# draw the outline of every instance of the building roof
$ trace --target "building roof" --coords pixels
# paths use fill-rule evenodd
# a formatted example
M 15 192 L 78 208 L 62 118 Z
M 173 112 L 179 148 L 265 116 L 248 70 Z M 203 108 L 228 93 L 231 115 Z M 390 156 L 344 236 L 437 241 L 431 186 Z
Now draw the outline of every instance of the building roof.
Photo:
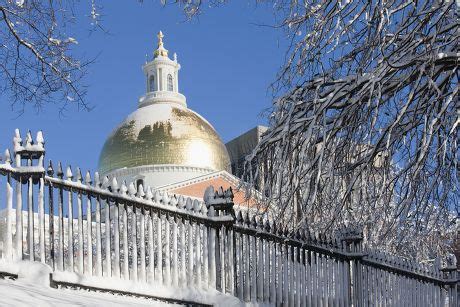
M 256 195 L 259 193 L 255 191 L 254 194 L 248 197 L 244 187 L 240 187 L 240 180 L 236 177 L 226 171 L 218 171 L 180 182 L 160 187 L 158 189 L 170 192 L 171 193 L 194 197 L 197 198 L 202 199 L 205 191 L 207 187 L 212 186 L 216 189 L 221 187 L 225 190 L 231 187 L 234 194 L 234 201 L 235 205 L 253 207 L 257 205 Z

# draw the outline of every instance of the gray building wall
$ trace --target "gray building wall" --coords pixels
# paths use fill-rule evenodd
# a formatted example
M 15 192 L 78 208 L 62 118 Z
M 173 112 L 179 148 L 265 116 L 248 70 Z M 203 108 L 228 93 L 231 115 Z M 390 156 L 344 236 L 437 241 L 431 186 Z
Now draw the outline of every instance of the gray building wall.
M 256 127 L 244 133 L 230 141 L 225 144 L 230 157 L 232 173 L 236 176 L 240 178 L 242 177 L 244 170 L 244 163 L 246 156 L 250 154 L 259 142 L 263 134 L 267 131 L 267 127 L 263 126 L 256 126 Z

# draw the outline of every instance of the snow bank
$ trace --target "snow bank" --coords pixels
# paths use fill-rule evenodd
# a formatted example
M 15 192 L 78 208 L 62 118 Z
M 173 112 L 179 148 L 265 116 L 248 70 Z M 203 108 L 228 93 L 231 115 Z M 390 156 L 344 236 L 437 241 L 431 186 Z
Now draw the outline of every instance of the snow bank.
M 53 281 L 77 284 L 82 286 L 91 287 L 107 290 L 113 290 L 127 292 L 137 295 L 142 295 L 188 301 L 205 304 L 210 304 L 218 306 L 241 306 L 241 302 L 235 297 L 210 289 L 205 291 L 194 288 L 186 288 L 166 287 L 159 283 L 145 283 L 135 282 L 115 278 L 93 277 L 84 276 L 77 273 L 65 272 L 54 272 L 52 276 Z
M 13 262 L 7 262 L 3 260 L 0 260 L 0 272 L 9 273 L 9 274 L 18 275 L 18 280 L 20 280 L 38 285 L 45 286 L 49 286 L 50 282 L 50 273 L 52 272 L 51 268 L 47 265 L 39 262 L 21 261 Z
M 60 289 L 55 289 L 36 284 L 19 279 L 17 280 L 0 280 L 0 306 L 10 306 L 21 307 L 38 306 L 42 307 L 55 306 L 85 306 L 92 307 L 107 306 L 114 307 L 149 306 L 175 306 L 177 305 L 159 302 L 148 299 L 127 297 L 105 293 L 97 293 L 80 290 Z

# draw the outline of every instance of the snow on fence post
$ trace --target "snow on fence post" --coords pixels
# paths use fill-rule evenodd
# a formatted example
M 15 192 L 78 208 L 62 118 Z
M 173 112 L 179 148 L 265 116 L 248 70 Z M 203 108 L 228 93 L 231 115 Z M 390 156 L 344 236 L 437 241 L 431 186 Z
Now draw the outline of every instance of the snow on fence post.
M 233 225 L 235 221 L 235 216 L 233 198 L 233 193 L 231 188 L 224 191 L 222 187 L 216 191 L 210 185 L 205 191 L 203 199 L 207 208 L 207 215 L 210 217 L 231 217 L 231 220 L 225 219 L 210 226 L 208 255 L 209 257 L 209 274 L 211 286 L 225 293 L 227 290 L 233 293 L 233 285 L 227 288 L 226 281 L 233 282 L 233 276 L 235 269 L 235 264 L 233 256 L 233 244 L 225 244 L 225 242 L 233 241 Z M 223 259 L 225 257 L 230 259 Z
M 23 242 L 22 231 L 22 184 L 26 179 L 28 184 L 27 201 L 28 220 L 27 239 L 27 243 L 29 256 L 29 260 L 34 261 L 35 259 L 34 251 L 35 247 L 34 240 L 34 191 L 33 187 L 35 182 L 39 183 L 38 192 L 38 220 L 39 256 L 41 262 L 45 262 L 45 238 L 44 225 L 45 221 L 44 214 L 44 179 L 45 175 L 44 162 L 44 155 L 45 153 L 43 136 L 41 131 L 38 132 L 34 143 L 30 130 L 26 135 L 25 144 L 23 143 L 18 129 L 16 129 L 13 141 L 14 147 L 14 153 L 16 161 L 16 166 L 15 170 L 17 174 L 21 174 L 16 179 L 18 182 L 16 193 L 17 200 L 16 223 L 17 238 L 16 243 L 18 260 L 22 258 L 22 246 Z M 11 183 L 9 183 L 9 188 L 6 195 L 12 193 Z M 23 166 L 21 160 L 27 160 L 27 165 Z M 8 201 L 11 200 L 11 212 L 12 210 L 12 197 L 8 197 Z M 9 163 L 11 165 L 11 159 L 8 157 Z M 10 215 L 10 209 L 6 214 Z
M 361 260 L 363 256 L 362 244 L 363 236 L 362 229 L 358 227 L 348 227 L 341 230 L 340 235 L 343 251 L 348 254 L 351 259 L 349 262 L 350 266 L 347 272 L 348 277 L 347 283 L 348 289 L 347 289 L 349 295 L 345 294 L 350 298 L 349 304 L 354 306 L 358 306 L 361 302 L 362 290 L 362 267 Z

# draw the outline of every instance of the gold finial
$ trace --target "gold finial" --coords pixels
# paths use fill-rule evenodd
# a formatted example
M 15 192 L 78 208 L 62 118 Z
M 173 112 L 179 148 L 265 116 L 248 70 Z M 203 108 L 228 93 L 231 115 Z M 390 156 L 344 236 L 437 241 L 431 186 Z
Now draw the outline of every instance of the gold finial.
M 160 56 L 168 56 L 168 50 L 165 49 L 163 45 L 163 38 L 164 36 L 161 30 L 157 35 L 158 39 L 158 47 L 156 51 L 155 49 L 154 55 L 155 57 Z

